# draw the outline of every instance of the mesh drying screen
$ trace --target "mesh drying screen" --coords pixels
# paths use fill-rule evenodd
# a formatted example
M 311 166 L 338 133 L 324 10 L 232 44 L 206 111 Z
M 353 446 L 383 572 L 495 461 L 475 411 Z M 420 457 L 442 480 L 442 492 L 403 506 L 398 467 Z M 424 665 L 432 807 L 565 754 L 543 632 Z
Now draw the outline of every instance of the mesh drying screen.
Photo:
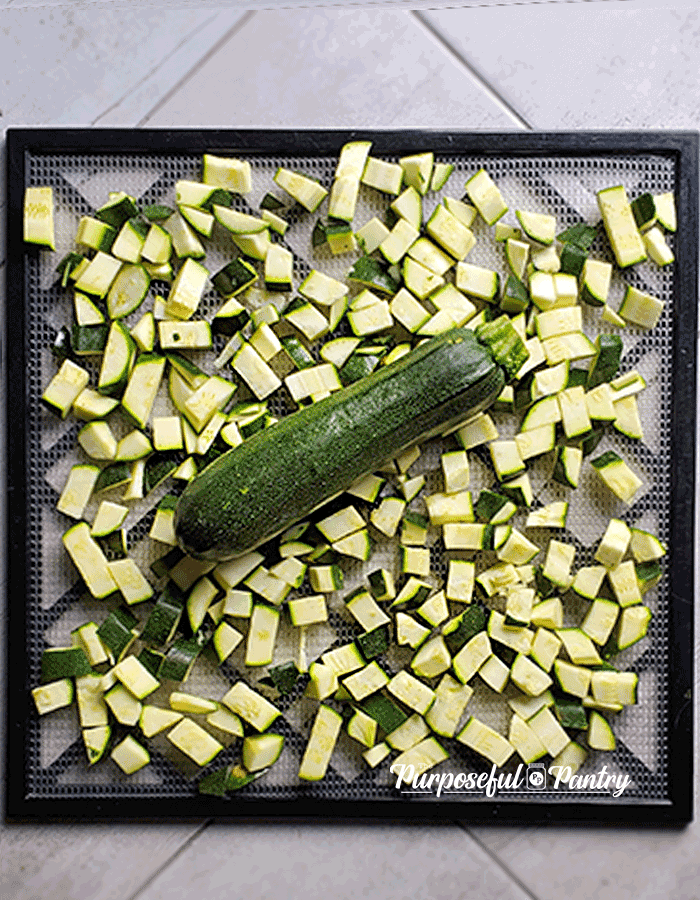
M 55 330 L 71 320 L 70 295 L 57 285 L 54 270 L 60 255 L 47 252 L 26 259 L 27 409 L 27 505 L 30 571 L 26 600 L 28 627 L 27 684 L 38 684 L 43 647 L 70 644 L 70 631 L 87 620 L 102 621 L 110 604 L 90 600 L 60 545 L 66 522 L 54 508 L 70 467 L 77 460 L 75 420 L 57 421 L 37 401 L 56 368 L 49 349 Z M 572 501 L 564 539 L 576 545 L 576 567 L 591 563 L 592 551 L 612 514 L 668 539 L 670 471 L 670 396 L 674 363 L 672 340 L 672 273 L 647 262 L 625 271 L 624 280 L 663 299 L 667 303 L 659 325 L 650 334 L 631 326 L 625 328 L 622 370 L 638 369 L 648 384 L 639 401 L 644 430 L 644 441 L 630 440 L 615 432 L 606 435 L 599 449 L 617 448 L 644 479 L 644 488 L 634 505 L 622 511 L 587 465 Z M 459 196 L 466 177 L 485 164 L 512 208 L 555 213 L 560 230 L 580 220 L 597 221 L 596 190 L 623 183 L 630 195 L 674 190 L 674 162 L 665 156 L 632 154 L 592 157 L 464 156 L 442 157 L 456 166 L 446 191 Z M 198 775 L 162 736 L 147 741 L 153 764 L 127 778 L 109 758 L 88 769 L 74 708 L 31 720 L 25 755 L 28 798 L 191 797 L 197 792 Z M 605 762 L 610 773 L 630 775 L 624 799 L 660 800 L 667 796 L 668 586 L 666 577 L 644 598 L 654 613 L 648 638 L 617 657 L 618 663 L 639 673 L 639 703 L 615 716 L 616 751 L 590 754 L 582 772 L 598 772 Z M 90 155 L 35 153 L 28 156 L 28 185 L 53 185 L 56 201 L 57 247 L 69 249 L 80 217 L 106 202 L 108 191 L 125 190 L 144 203 L 172 203 L 177 179 L 200 179 L 199 155 Z M 372 770 L 362 761 L 362 746 L 342 732 L 326 778 L 318 784 L 299 784 L 296 773 L 316 707 L 300 686 L 277 702 L 284 714 L 275 726 L 286 738 L 281 759 L 267 774 L 244 789 L 237 797 L 382 800 L 397 797 L 387 761 Z M 370 571 L 384 565 L 398 574 L 398 544 L 378 541 L 369 564 L 345 563 L 345 590 L 329 595 L 329 621 L 308 629 L 307 654 L 310 661 L 331 644 L 350 641 L 358 631 L 342 607 L 342 598 Z M 294 252 L 294 279 L 302 279 L 314 266 L 340 279 L 348 272 L 351 257 L 311 250 L 311 232 L 316 216 L 292 211 L 284 244 Z M 279 164 L 310 174 L 330 188 L 336 158 L 254 158 L 254 187 L 246 202 L 256 209 Z M 219 699 L 244 668 L 241 647 L 220 668 L 208 652 L 202 653 L 184 689 Z M 167 486 L 132 506 L 126 521 L 130 551 L 145 570 L 159 553 L 147 536 L 155 505 Z M 475 693 L 466 710 L 505 734 L 509 723 L 504 700 L 476 678 Z M 483 223 L 474 223 L 477 243 L 468 260 L 505 273 L 502 245 L 495 244 Z M 426 444 L 411 473 L 425 473 L 429 490 L 441 490 L 440 451 L 450 440 Z M 451 757 L 435 771 L 487 771 L 491 766 L 456 741 L 445 740 Z M 529 467 L 538 504 L 567 497 L 567 491 L 549 482 L 550 463 L 538 462 Z M 355 223 L 363 223 L 386 209 L 386 199 L 373 190 L 362 188 Z M 493 476 L 485 454 L 470 454 L 472 491 L 492 485 Z M 292 626 L 282 621 L 274 661 L 288 660 L 298 649 Z M 232 257 L 222 235 L 208 244 L 206 266 L 213 272 Z M 431 564 L 437 579 L 446 576 L 446 554 L 437 536 L 431 536 Z M 390 673 L 404 666 L 410 656 L 395 648 L 380 660 Z M 237 740 L 228 743 L 212 767 L 236 760 L 241 749 Z M 566 615 L 569 624 L 579 622 L 584 608 L 567 594 Z M 584 306 L 585 329 L 594 335 L 600 312 Z M 612 306 L 622 297 L 623 279 L 616 270 L 611 289 Z M 578 800 L 612 802 L 608 793 L 577 793 Z M 220 303 L 213 290 L 204 296 L 203 311 L 210 314 Z M 596 258 L 609 258 L 607 245 L 600 236 L 592 249 Z M 277 415 L 289 411 L 285 399 L 272 397 L 271 408 Z M 503 435 L 514 430 L 507 415 L 495 414 Z M 572 795 L 562 787 L 545 798 L 568 800 Z M 252 685 L 266 673 L 257 670 L 244 672 Z M 445 191 L 426 196 L 427 213 Z M 124 421 L 114 426 L 120 436 L 129 428 Z M 480 569 L 496 560 L 485 553 Z M 94 500 L 85 513 L 89 521 L 96 507 Z M 97 366 L 88 358 L 86 365 L 95 376 Z M 431 802 L 431 793 L 412 800 Z M 163 398 L 157 411 L 171 408 Z

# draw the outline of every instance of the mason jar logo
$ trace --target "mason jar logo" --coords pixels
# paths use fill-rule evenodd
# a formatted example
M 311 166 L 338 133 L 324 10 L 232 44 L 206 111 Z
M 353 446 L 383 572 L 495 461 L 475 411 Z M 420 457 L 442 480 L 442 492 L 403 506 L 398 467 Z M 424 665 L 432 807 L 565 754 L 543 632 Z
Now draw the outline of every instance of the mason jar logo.
M 543 763 L 534 763 L 528 765 L 526 772 L 526 786 L 529 791 L 542 791 L 546 789 L 547 782 L 546 773 L 546 769 Z

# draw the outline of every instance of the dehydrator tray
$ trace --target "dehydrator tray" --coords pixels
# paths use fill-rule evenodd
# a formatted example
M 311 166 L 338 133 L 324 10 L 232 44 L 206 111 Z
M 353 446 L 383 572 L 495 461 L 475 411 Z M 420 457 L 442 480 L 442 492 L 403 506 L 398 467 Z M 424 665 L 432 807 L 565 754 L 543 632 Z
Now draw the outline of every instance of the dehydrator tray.
M 455 818 L 483 821 L 683 822 L 692 816 L 692 672 L 694 553 L 698 203 L 698 134 L 677 132 L 501 133 L 418 131 L 279 131 L 12 129 L 8 133 L 7 295 L 5 333 L 8 492 L 7 815 L 16 819 L 182 819 L 206 817 L 358 817 Z M 581 773 L 627 776 L 627 788 L 616 796 L 591 784 L 582 791 L 526 779 L 518 786 L 445 792 L 398 790 L 386 763 L 372 770 L 363 763 L 360 745 L 342 734 L 322 782 L 299 782 L 297 772 L 317 703 L 303 697 L 303 684 L 277 702 L 283 713 L 274 728 L 286 738 L 282 757 L 264 776 L 224 799 L 198 794 L 198 777 L 159 737 L 148 742 L 152 763 L 128 777 L 108 758 L 88 769 L 74 706 L 39 718 L 29 692 L 38 682 L 44 647 L 69 644 L 71 630 L 87 620 L 100 621 L 116 603 L 91 600 L 60 545 L 67 521 L 54 509 L 68 470 L 76 460 L 77 422 L 52 418 L 38 401 L 55 368 L 49 348 L 56 330 L 70 321 L 70 296 L 56 281 L 55 264 L 71 247 L 78 220 L 106 202 L 108 191 L 125 190 L 143 204 L 172 203 L 177 179 L 199 180 L 202 152 L 248 158 L 253 166 L 253 192 L 234 202 L 240 209 L 254 212 L 280 164 L 312 176 L 330 189 L 339 149 L 347 140 L 372 140 L 372 154 L 390 160 L 427 149 L 456 167 L 445 189 L 426 198 L 427 211 L 446 193 L 460 198 L 466 178 L 485 165 L 513 209 L 524 208 L 557 214 L 558 231 L 580 220 L 597 222 L 596 190 L 623 183 L 629 194 L 674 192 L 679 225 L 671 239 L 676 263 L 661 269 L 648 261 L 614 274 L 610 296 L 619 298 L 627 282 L 666 301 L 660 322 L 650 333 L 629 325 L 623 332 L 622 372 L 636 368 L 648 382 L 640 403 L 645 432 L 643 442 L 606 435 L 600 449 L 617 448 L 644 475 L 645 489 L 627 509 L 587 477 L 573 494 L 564 540 L 576 544 L 576 566 L 588 563 L 611 515 L 656 533 L 668 548 L 662 581 L 644 598 L 654 614 L 647 638 L 618 656 L 620 665 L 640 673 L 638 703 L 615 716 L 616 750 L 590 753 Z M 342 609 L 342 598 L 371 568 L 397 566 L 395 545 L 379 543 L 370 563 L 346 565 L 346 588 L 329 597 L 329 622 L 309 631 L 308 656 L 352 639 L 357 630 Z M 311 231 L 318 215 L 293 211 L 284 244 L 293 252 L 296 284 L 313 268 L 343 279 L 357 254 L 335 256 L 311 248 Z M 52 185 L 56 202 L 56 252 L 36 249 L 22 242 L 23 195 L 26 186 Z M 266 673 L 246 670 L 239 650 L 222 667 L 203 653 L 185 689 L 218 699 L 241 674 L 253 685 Z M 162 489 L 135 505 L 126 521 L 130 551 L 145 568 L 157 556 L 147 536 Z M 504 700 L 481 684 L 466 710 L 507 734 Z M 434 772 L 490 773 L 492 765 L 455 740 L 445 740 L 450 756 Z M 470 262 L 505 271 L 502 251 L 482 221 Z M 440 441 L 427 445 L 415 469 L 438 491 Z M 362 187 L 354 227 L 387 209 L 385 196 Z M 531 466 L 536 503 L 567 496 L 550 485 L 546 463 Z M 208 244 L 207 268 L 213 272 L 233 256 L 222 235 Z M 473 491 L 493 483 L 484 457 L 474 453 Z M 234 740 L 204 772 L 238 759 L 241 743 Z M 282 627 L 275 662 L 289 657 L 291 638 Z M 433 545 L 432 569 L 440 577 L 447 570 L 443 551 Z M 613 259 L 606 239 L 598 237 L 593 252 L 598 259 Z M 222 302 L 213 290 L 204 295 L 203 308 L 208 315 Z M 396 672 L 407 660 L 389 654 L 382 664 Z M 289 411 L 282 398 L 271 405 L 277 415 Z M 585 308 L 586 327 L 593 322 L 593 310 Z M 502 772 L 515 771 L 514 757 Z

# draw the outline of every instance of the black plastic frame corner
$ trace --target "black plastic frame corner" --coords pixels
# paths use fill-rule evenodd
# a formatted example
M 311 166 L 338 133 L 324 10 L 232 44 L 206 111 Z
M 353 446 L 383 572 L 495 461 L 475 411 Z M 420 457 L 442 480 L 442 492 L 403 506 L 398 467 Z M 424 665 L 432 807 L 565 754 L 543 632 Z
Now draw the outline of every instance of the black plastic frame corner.
M 8 597 L 6 817 L 13 821 L 180 821 L 215 817 L 222 820 L 372 820 L 389 818 L 421 821 L 456 820 L 479 822 L 679 825 L 692 819 L 693 773 L 693 641 L 696 394 L 696 347 L 698 288 L 698 133 L 669 131 L 567 132 L 536 133 L 399 130 L 363 131 L 260 131 L 19 128 L 7 132 L 7 174 L 8 186 L 5 348 L 5 371 L 8 393 L 7 413 Z M 27 577 L 25 475 L 26 345 L 24 327 L 25 258 L 36 250 L 22 243 L 22 219 L 26 160 L 31 153 L 173 153 L 210 151 L 260 154 L 335 155 L 346 141 L 361 139 L 373 140 L 373 151 L 379 155 L 425 151 L 506 156 L 577 156 L 654 153 L 674 158 L 677 175 L 676 201 L 680 226 L 676 238 L 674 314 L 675 388 L 672 400 L 673 510 L 669 572 L 671 588 L 669 726 L 669 794 L 667 801 L 610 803 L 526 802 L 456 802 L 442 799 L 429 804 L 406 801 L 329 801 L 313 798 L 292 801 L 226 800 L 203 796 L 192 798 L 39 799 L 26 796 L 24 751 L 30 707 L 23 660 L 28 628 L 22 602 Z

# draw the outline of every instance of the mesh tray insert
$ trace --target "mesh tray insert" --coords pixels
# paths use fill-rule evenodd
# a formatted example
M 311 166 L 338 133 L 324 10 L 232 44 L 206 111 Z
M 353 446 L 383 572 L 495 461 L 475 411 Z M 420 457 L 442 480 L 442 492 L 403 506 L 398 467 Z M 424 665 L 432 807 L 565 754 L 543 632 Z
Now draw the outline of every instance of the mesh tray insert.
M 42 252 L 25 257 L 26 409 L 27 548 L 29 577 L 26 587 L 26 685 L 37 685 L 44 646 L 70 643 L 70 631 L 87 620 L 102 621 L 111 604 L 93 601 L 78 582 L 59 540 L 67 524 L 54 507 L 70 466 L 77 460 L 75 419 L 58 422 L 41 407 L 40 396 L 56 367 L 48 348 L 58 327 L 71 321 L 70 294 L 56 284 L 54 269 L 61 253 Z M 620 515 L 627 523 L 653 531 L 667 546 L 670 540 L 672 466 L 671 407 L 674 373 L 674 270 L 647 262 L 621 273 L 616 267 L 610 296 L 615 307 L 627 282 L 666 301 L 660 324 L 649 333 L 631 326 L 624 329 L 622 372 L 637 368 L 649 385 L 639 399 L 645 438 L 640 442 L 607 432 L 598 452 L 615 447 L 645 479 L 634 505 L 622 510 L 586 465 L 580 488 L 570 495 L 550 482 L 548 463 L 532 461 L 529 469 L 538 503 L 568 498 L 572 501 L 564 539 L 577 545 L 576 567 L 588 564 L 611 515 Z M 465 179 L 483 164 L 498 184 L 510 207 L 556 213 L 558 231 L 580 220 L 597 221 L 596 190 L 623 183 L 630 195 L 674 191 L 678 178 L 675 158 L 663 153 L 614 153 L 536 156 L 505 152 L 498 154 L 439 153 L 439 158 L 456 166 L 445 190 L 427 196 L 424 208 L 429 213 L 445 193 L 460 197 Z M 109 759 L 88 770 L 74 708 L 42 718 L 29 714 L 24 752 L 26 797 L 45 800 L 138 798 L 184 799 L 196 797 L 199 776 L 160 736 L 147 742 L 153 763 L 133 776 L 125 777 Z M 611 754 L 591 753 L 581 773 L 598 772 L 604 763 L 611 774 L 628 774 L 630 781 L 620 802 L 663 802 L 669 795 L 670 584 L 667 575 L 643 600 L 654 612 L 648 638 L 615 658 L 620 667 L 639 672 L 639 703 L 616 716 L 613 725 L 619 746 Z M 184 178 L 199 180 L 201 153 L 33 152 L 26 154 L 26 185 L 52 185 L 56 200 L 57 246 L 66 252 L 80 218 L 105 202 L 109 190 L 126 190 L 144 203 L 173 203 L 175 181 Z M 361 745 L 342 734 L 323 782 L 300 785 L 296 775 L 316 707 L 299 688 L 276 701 L 284 713 L 275 726 L 287 738 L 281 759 L 268 773 L 235 796 L 242 800 L 346 800 L 380 803 L 398 797 L 386 762 L 372 771 L 362 762 Z M 377 544 L 370 563 L 345 565 L 345 589 L 329 596 L 329 623 L 308 630 L 308 660 L 333 642 L 349 642 L 358 632 L 342 609 L 342 598 L 372 570 L 382 565 L 399 572 L 397 543 Z M 330 188 L 337 156 L 254 155 L 253 193 L 236 202 L 242 210 L 255 210 L 280 164 L 313 176 Z M 293 213 L 284 244 L 294 252 L 294 275 L 299 281 L 314 267 L 343 279 L 355 256 L 335 256 L 311 248 L 310 236 L 316 215 Z M 252 684 L 266 673 L 245 670 L 241 647 L 221 666 L 204 653 L 183 690 L 219 698 L 241 674 Z M 158 555 L 146 535 L 164 488 L 132 507 L 127 520 L 130 551 L 145 570 Z M 508 718 L 504 701 L 479 680 L 467 711 L 506 734 Z M 454 740 L 444 741 L 451 757 L 434 772 L 488 772 L 491 765 Z M 503 252 L 483 224 L 475 224 L 477 243 L 468 261 L 506 272 Z M 440 490 L 439 455 L 448 439 L 428 443 L 412 472 L 425 472 L 429 487 Z M 562 787 L 539 794 L 539 800 L 616 803 L 609 793 L 569 791 Z M 357 226 L 387 208 L 381 194 L 362 188 L 354 222 Z M 471 456 L 472 491 L 493 485 L 487 456 L 475 451 Z M 205 265 L 213 273 L 232 257 L 229 245 L 208 241 Z M 282 624 L 274 662 L 289 659 L 296 646 L 291 626 Z M 400 670 L 410 657 L 394 647 L 381 661 L 390 673 Z M 436 540 L 431 549 L 432 569 L 441 577 L 448 571 L 443 546 Z M 593 337 L 599 329 L 599 312 L 584 306 L 584 329 Z M 240 742 L 233 742 L 217 758 L 212 769 L 238 758 Z M 612 259 L 606 240 L 598 236 L 591 253 L 598 259 Z M 578 624 L 586 606 L 569 603 L 566 624 Z M 209 315 L 221 302 L 213 290 L 205 295 L 202 312 Z M 534 800 L 536 796 L 502 789 L 498 800 Z M 515 430 L 506 415 L 494 414 L 503 435 Z M 405 797 L 405 803 L 437 803 L 434 794 Z M 276 415 L 289 411 L 283 398 L 271 404 Z M 470 794 L 470 802 L 490 799 Z M 505 771 L 517 767 L 513 758 Z

